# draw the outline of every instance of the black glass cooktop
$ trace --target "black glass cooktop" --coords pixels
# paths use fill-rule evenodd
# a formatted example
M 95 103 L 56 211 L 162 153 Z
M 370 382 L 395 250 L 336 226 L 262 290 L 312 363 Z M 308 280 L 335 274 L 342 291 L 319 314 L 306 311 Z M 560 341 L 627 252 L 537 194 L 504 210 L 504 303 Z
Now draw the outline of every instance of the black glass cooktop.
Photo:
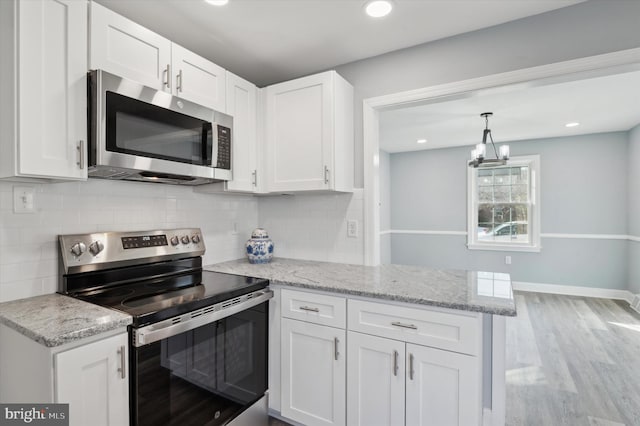
M 183 275 L 144 280 L 74 295 L 74 297 L 96 304 L 118 310 L 133 315 L 133 327 L 139 327 L 160 321 L 245 294 L 265 288 L 269 280 L 205 271 L 196 271 Z

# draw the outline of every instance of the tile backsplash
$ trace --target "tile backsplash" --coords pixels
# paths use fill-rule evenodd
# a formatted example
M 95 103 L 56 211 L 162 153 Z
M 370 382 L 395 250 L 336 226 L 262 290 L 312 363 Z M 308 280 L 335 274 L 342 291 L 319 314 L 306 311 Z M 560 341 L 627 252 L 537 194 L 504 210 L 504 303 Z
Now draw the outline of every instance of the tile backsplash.
M 49 184 L 32 184 L 0 182 L 0 301 L 4 301 L 55 292 L 57 288 L 58 269 L 57 235 L 106 231 L 127 231 L 187 227 L 201 227 L 207 250 L 203 259 L 206 264 L 235 259 L 244 256 L 244 243 L 258 222 L 258 200 L 253 197 L 194 193 L 191 187 L 130 182 L 118 182 L 91 179 L 86 182 L 73 182 Z M 13 186 L 22 187 L 33 187 L 35 191 L 35 213 L 16 214 L 13 210 Z
M 355 189 L 353 193 L 339 193 L 286 196 L 287 195 L 262 197 L 258 203 L 260 226 L 266 229 L 275 245 L 275 256 L 300 259 L 359 264 L 364 262 L 364 241 L 363 237 L 364 203 L 362 189 Z M 350 219 L 357 221 L 357 238 L 347 237 L 347 223 Z
M 275 256 L 347 263 L 362 263 L 364 257 L 363 234 L 363 190 L 357 190 L 352 194 L 319 194 L 259 197 L 237 195 L 196 193 L 189 187 L 91 179 L 85 182 L 71 182 L 47 184 L 0 182 L 0 302 L 55 292 L 57 288 L 58 272 L 57 235 L 109 231 L 127 231 L 187 227 L 200 227 L 207 247 L 203 263 L 208 264 L 244 257 L 244 244 L 256 226 L 266 227 L 275 244 Z M 27 186 L 35 190 L 35 212 L 18 214 L 13 211 L 13 189 Z M 356 220 L 358 224 L 358 238 L 347 237 L 347 220 Z

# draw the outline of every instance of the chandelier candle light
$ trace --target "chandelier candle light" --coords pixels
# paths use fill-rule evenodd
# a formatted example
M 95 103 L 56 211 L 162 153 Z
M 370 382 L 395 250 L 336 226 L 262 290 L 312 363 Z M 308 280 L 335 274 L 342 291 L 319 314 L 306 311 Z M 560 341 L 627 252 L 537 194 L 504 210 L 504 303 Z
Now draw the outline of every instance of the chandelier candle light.
M 480 167 L 490 167 L 506 165 L 510 153 L 508 145 L 501 145 L 497 151 L 492 136 L 491 131 L 488 126 L 488 119 L 494 114 L 491 112 L 486 112 L 479 115 L 485 119 L 485 127 L 483 134 L 482 143 L 477 144 L 475 148 L 471 152 L 471 159 L 468 164 L 471 167 L 477 168 Z M 486 158 L 487 152 L 486 145 L 487 147 L 487 137 L 489 138 L 496 158 Z

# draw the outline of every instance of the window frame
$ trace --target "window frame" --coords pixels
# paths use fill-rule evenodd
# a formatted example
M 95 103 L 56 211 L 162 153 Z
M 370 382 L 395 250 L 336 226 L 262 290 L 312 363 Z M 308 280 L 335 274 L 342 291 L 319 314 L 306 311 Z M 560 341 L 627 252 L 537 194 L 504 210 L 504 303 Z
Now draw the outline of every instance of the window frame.
M 511 242 L 507 243 L 502 241 L 498 242 L 492 241 L 478 240 L 477 236 L 478 220 L 478 215 L 477 208 L 478 202 L 477 179 L 477 171 L 480 169 L 467 166 L 467 220 L 468 224 L 467 233 L 467 249 L 475 250 L 510 251 L 533 252 L 541 252 L 540 235 L 540 155 L 530 155 L 528 156 L 522 156 L 512 157 L 505 166 L 498 166 L 493 168 L 503 168 L 514 167 L 525 165 L 529 167 L 530 202 L 529 209 L 529 219 L 528 224 L 530 235 L 530 241 L 526 243 Z

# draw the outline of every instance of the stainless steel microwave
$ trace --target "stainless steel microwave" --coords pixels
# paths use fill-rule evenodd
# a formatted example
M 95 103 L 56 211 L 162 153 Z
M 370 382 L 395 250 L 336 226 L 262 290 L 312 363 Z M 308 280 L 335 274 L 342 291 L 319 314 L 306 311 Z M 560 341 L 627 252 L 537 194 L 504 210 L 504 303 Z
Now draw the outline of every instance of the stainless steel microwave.
M 90 177 L 124 180 L 130 180 L 189 185 L 196 185 L 231 179 L 231 167 L 233 124 L 232 117 L 162 91 L 145 86 L 100 70 L 89 71 L 88 85 L 89 107 L 88 172 Z

